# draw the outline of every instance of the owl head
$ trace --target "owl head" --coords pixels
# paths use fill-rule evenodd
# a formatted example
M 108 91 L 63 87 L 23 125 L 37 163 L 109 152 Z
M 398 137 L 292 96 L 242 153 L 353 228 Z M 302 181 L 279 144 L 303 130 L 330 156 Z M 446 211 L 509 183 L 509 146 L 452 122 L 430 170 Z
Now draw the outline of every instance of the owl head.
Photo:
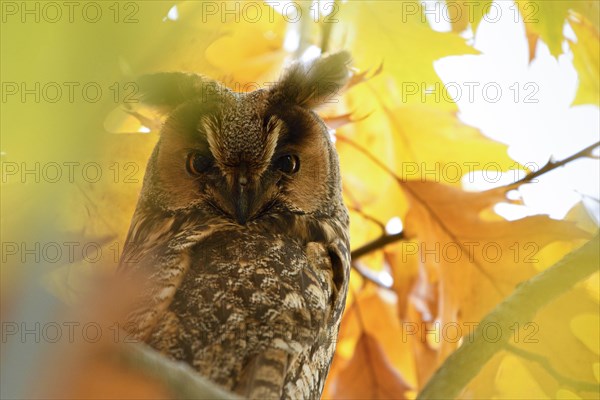
M 168 114 L 158 142 L 148 164 L 141 200 L 168 212 L 201 210 L 205 213 L 214 213 L 243 225 L 270 213 L 288 211 L 297 214 L 328 215 L 341 204 L 341 189 L 337 156 L 326 126 L 313 110 L 317 107 L 334 99 L 349 77 L 348 65 L 350 60 L 348 53 L 341 52 L 306 63 L 296 62 L 285 71 L 279 81 L 266 88 L 247 93 L 235 93 L 215 81 L 199 75 L 182 73 L 161 73 L 143 76 L 138 82 L 143 102 L 158 107 Z

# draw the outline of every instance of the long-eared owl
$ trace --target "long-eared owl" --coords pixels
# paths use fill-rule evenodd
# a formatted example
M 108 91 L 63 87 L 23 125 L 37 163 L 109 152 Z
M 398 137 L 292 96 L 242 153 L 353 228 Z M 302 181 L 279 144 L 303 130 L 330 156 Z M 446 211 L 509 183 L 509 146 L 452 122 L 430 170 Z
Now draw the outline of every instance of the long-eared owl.
M 126 329 L 133 335 L 171 358 L 188 363 L 202 375 L 246 398 L 320 398 L 333 354 L 346 296 L 350 264 L 347 210 L 343 204 L 338 159 L 327 128 L 313 109 L 333 99 L 348 80 L 349 55 L 343 51 L 307 63 L 297 62 L 286 69 L 278 82 L 253 92 L 238 94 L 207 78 L 188 73 L 161 73 L 144 76 L 138 81 L 143 101 L 168 113 L 157 144 L 149 160 L 139 201 L 132 221 L 118 271 L 121 276 L 135 277 L 135 289 L 140 293 L 127 321 Z

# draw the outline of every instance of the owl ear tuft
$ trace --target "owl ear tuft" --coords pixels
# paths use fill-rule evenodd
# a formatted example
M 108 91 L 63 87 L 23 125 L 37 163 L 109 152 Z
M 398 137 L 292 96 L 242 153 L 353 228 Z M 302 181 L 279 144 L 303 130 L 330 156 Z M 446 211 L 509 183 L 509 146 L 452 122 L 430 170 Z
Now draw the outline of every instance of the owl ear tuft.
M 175 108 L 181 104 L 193 99 L 201 98 L 205 92 L 211 92 L 211 90 L 205 90 L 211 85 L 213 93 L 216 82 L 196 74 L 179 72 L 163 72 L 152 74 L 144 75 L 138 78 L 137 83 L 142 102 L 149 105 L 163 108 L 169 111 Z
M 350 73 L 348 67 L 351 61 L 350 53 L 343 51 L 313 60 L 311 63 L 296 62 L 287 69 L 280 80 L 272 89 L 273 94 L 276 100 L 285 103 L 293 103 L 308 108 L 314 108 L 332 101 L 349 79 Z

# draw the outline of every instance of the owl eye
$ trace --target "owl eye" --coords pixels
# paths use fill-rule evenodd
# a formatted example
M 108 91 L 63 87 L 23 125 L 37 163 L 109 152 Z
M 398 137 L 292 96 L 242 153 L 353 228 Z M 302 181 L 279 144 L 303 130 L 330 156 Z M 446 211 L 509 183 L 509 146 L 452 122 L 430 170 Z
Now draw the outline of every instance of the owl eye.
M 190 153 L 187 157 L 186 166 L 188 173 L 194 175 L 198 175 L 207 170 L 211 166 L 211 162 L 210 158 L 202 155 L 198 153 Z
M 298 172 L 300 165 L 300 161 L 297 155 L 286 155 L 279 158 L 276 162 L 276 167 L 281 171 L 287 174 L 290 174 Z

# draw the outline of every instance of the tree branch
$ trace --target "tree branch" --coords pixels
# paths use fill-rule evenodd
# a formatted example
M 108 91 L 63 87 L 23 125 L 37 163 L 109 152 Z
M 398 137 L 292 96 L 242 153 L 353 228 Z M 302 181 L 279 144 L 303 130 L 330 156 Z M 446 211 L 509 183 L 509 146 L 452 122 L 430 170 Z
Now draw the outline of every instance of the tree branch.
M 585 157 L 592 157 L 592 152 L 596 147 L 600 146 L 600 141 L 593 144 L 566 158 L 562 160 L 558 161 L 550 161 L 540 169 L 536 171 L 531 172 L 521 179 L 506 186 L 510 187 L 514 187 L 519 186 L 524 183 L 527 183 L 532 181 L 536 178 L 542 175 L 555 169 L 563 166 L 574 160 Z
M 405 238 L 404 232 L 399 232 L 399 233 L 388 235 L 383 235 L 376 239 L 352 251 L 351 252 L 351 259 L 354 260 L 359 258 L 371 252 L 379 249 L 384 247 L 389 244 L 399 241 Z
M 598 255 L 600 251 L 598 233 L 594 238 L 580 248 L 570 253 L 554 265 L 528 280 L 518 285 L 514 292 L 484 317 L 471 337 L 460 347 L 447 358 L 418 395 L 417 399 L 424 399 L 455 398 L 467 384 L 471 381 L 494 354 L 505 348 L 510 335 L 504 335 L 496 342 L 491 342 L 485 338 L 484 327 L 490 324 L 500 326 L 502 332 L 509 332 L 512 325 L 516 323 L 521 325 L 532 320 L 538 310 L 554 299 L 570 289 L 578 282 L 586 278 L 599 269 Z
M 173 393 L 177 399 L 212 399 L 239 400 L 240 397 L 223 389 L 200 375 L 187 364 L 170 360 L 155 350 L 143 344 L 133 344 L 123 343 L 120 354 L 122 361 L 139 371 L 145 372 L 160 382 Z

